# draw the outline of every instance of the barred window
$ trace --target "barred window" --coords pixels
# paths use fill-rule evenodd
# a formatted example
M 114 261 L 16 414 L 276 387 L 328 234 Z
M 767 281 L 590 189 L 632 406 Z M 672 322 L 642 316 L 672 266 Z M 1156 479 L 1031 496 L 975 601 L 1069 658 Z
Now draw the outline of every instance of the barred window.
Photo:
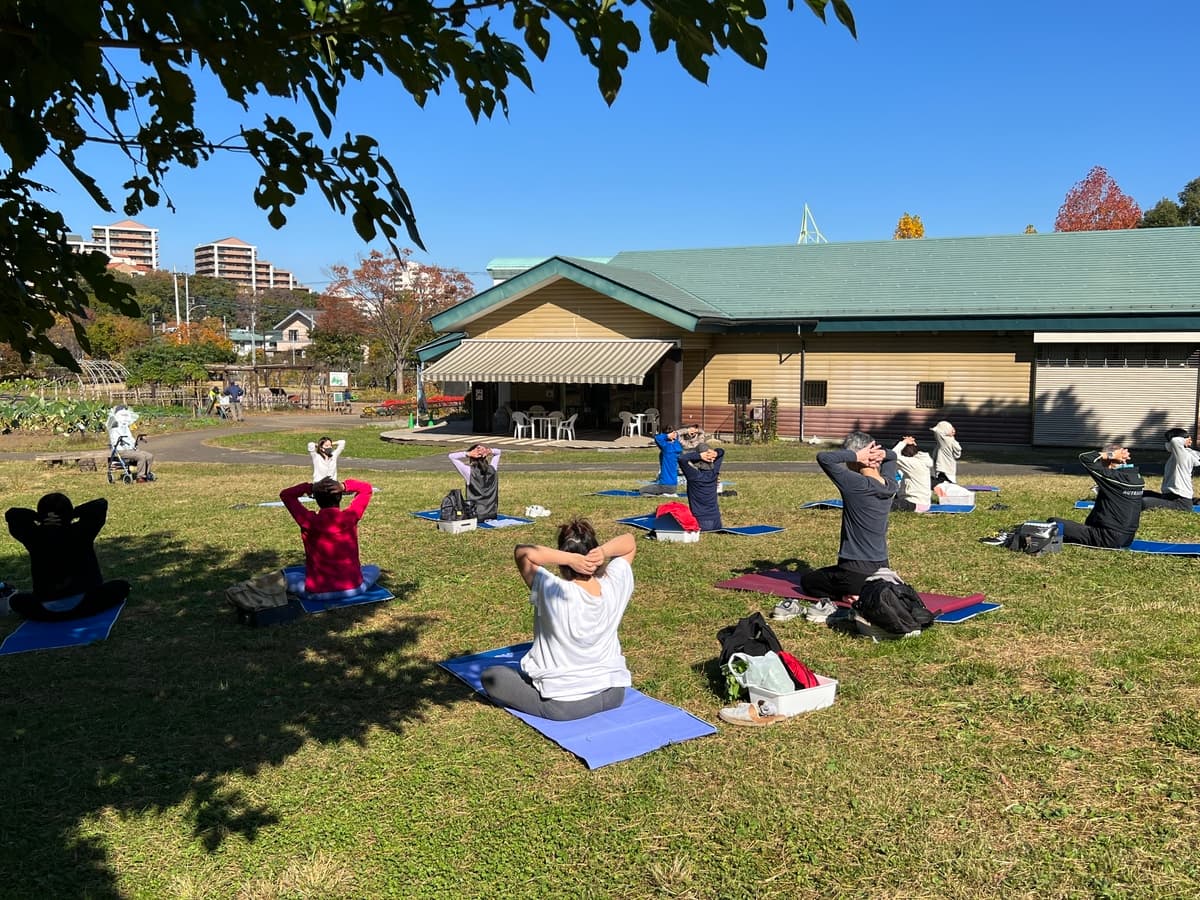
M 805 381 L 803 385 L 803 402 L 805 406 L 823 407 L 827 405 L 828 383 L 827 379 L 818 381 Z
M 730 380 L 728 384 L 728 400 L 729 404 L 748 403 L 752 395 L 752 382 L 749 378 L 742 380 Z
M 944 382 L 919 382 L 916 388 L 916 409 L 936 409 L 944 406 Z

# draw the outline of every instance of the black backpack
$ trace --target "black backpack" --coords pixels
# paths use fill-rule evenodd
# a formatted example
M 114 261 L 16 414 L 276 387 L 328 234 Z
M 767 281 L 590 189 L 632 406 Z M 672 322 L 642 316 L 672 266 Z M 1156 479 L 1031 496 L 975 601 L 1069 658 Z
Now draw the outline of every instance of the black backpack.
M 878 578 L 866 580 L 857 600 L 852 605 L 854 610 L 871 624 L 894 634 L 903 634 L 923 630 L 933 624 L 935 616 L 924 604 L 917 592 L 909 585 Z
M 756 612 L 751 615 L 741 619 L 733 625 L 721 629 L 716 636 L 721 645 L 720 664 L 725 665 L 733 653 L 741 652 L 751 656 L 761 656 L 770 651 L 780 652 L 782 647 L 777 637 L 760 612 Z
M 475 510 L 473 502 L 465 499 L 460 489 L 451 489 L 440 504 L 439 519 L 443 521 L 455 521 L 466 519 L 475 518 Z

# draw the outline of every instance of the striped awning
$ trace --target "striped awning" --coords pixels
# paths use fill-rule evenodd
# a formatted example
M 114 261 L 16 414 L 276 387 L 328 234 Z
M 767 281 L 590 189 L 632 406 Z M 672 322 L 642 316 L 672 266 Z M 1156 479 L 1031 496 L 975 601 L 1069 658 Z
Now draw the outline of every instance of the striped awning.
M 484 382 L 526 382 L 641 385 L 647 372 L 675 345 L 674 341 L 621 339 L 609 340 L 512 340 L 466 339 L 456 348 L 424 368 L 424 378 L 428 380 Z

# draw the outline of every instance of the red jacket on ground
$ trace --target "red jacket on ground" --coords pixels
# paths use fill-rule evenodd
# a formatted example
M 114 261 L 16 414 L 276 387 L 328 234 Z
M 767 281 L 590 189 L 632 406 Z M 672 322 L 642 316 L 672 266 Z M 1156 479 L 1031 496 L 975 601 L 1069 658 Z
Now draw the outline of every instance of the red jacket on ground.
M 346 492 L 357 491 L 357 495 L 347 508 L 308 509 L 300 501 L 301 497 L 312 492 L 312 483 L 302 483 L 281 491 L 280 498 L 300 527 L 305 550 L 306 572 L 305 590 L 310 593 L 320 593 L 351 590 L 360 586 L 362 579 L 357 526 L 371 500 L 372 486 L 366 482 L 346 478 L 344 482 Z

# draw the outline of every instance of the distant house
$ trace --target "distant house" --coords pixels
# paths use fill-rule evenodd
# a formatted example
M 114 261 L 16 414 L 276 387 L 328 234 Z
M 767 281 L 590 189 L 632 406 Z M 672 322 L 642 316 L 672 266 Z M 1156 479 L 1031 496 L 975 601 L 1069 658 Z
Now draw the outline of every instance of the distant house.
M 277 351 L 281 353 L 295 353 L 302 358 L 307 348 L 311 343 L 311 334 L 315 327 L 318 311 L 314 309 L 305 310 L 297 309 L 290 313 L 274 327 L 273 331 L 280 335 L 278 342 Z
M 277 331 L 259 332 L 253 332 L 248 329 L 241 329 L 235 328 L 228 331 L 228 337 L 240 357 L 249 357 L 253 355 L 261 355 L 265 356 L 277 352 L 281 334 Z

